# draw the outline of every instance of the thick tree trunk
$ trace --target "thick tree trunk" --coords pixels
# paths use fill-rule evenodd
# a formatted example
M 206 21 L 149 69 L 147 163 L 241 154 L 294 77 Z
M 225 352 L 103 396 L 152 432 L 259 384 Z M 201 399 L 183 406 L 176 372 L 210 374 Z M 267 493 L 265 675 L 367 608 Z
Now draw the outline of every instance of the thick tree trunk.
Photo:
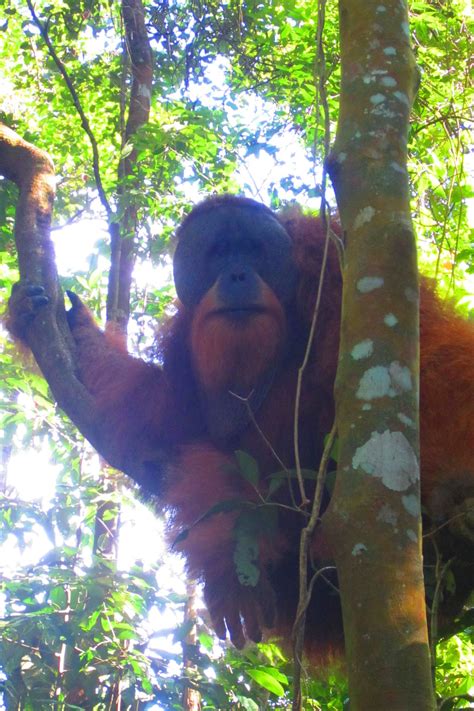
M 329 511 L 324 518 L 324 526 L 334 549 L 340 584 L 350 688 L 351 710 L 423 711 L 434 708 L 426 621 L 422 564 L 419 489 L 418 400 L 419 365 L 418 340 L 418 283 L 415 242 L 410 213 L 406 152 L 409 113 L 419 79 L 410 45 L 406 2 L 399 0 L 340 1 L 342 68 L 341 104 L 337 136 L 328 164 L 336 194 L 345 238 L 343 312 L 340 362 L 336 385 L 337 423 L 340 442 L 337 483 Z

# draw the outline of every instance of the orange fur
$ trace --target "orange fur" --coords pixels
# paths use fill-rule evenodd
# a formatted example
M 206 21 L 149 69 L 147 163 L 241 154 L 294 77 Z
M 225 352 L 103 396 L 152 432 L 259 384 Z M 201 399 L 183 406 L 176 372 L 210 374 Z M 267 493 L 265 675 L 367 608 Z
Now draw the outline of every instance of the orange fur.
M 260 279 L 262 289 L 261 306 L 263 310 L 244 320 L 229 320 L 228 315 L 219 311 L 221 304 L 216 295 L 216 287 L 211 288 L 197 307 L 192 322 L 190 338 L 193 360 L 200 385 L 208 392 L 219 391 L 237 386 L 244 392 L 249 392 L 258 382 L 270 363 L 274 362 L 283 346 L 286 336 L 286 322 L 282 307 L 269 287 Z
M 427 282 L 422 287 L 420 318 L 421 327 L 420 368 L 421 373 L 420 384 L 420 428 L 422 475 L 422 494 L 425 505 L 436 515 L 446 513 L 437 511 L 440 504 L 439 495 L 447 488 L 453 491 L 460 489 L 461 496 L 474 495 L 474 326 L 456 315 L 450 307 L 442 303 Z
M 297 555 L 299 534 L 303 520 L 299 514 L 280 509 L 278 536 L 260 542 L 261 579 L 256 589 L 245 589 L 237 582 L 233 559 L 235 544 L 234 527 L 239 509 L 205 516 L 211 507 L 223 501 L 238 500 L 257 504 L 265 494 L 269 475 L 285 466 L 290 469 L 294 466 L 293 423 L 296 376 L 306 342 L 321 266 L 324 238 L 321 222 L 294 212 L 281 218 L 294 243 L 294 257 L 300 273 L 295 302 L 286 312 L 268 287 L 261 290 L 263 311 L 240 323 L 228 320 L 217 311 L 220 302 L 212 288 L 195 309 L 179 308 L 162 341 L 163 368 L 142 363 L 119 350 L 109 336 L 100 333 L 84 315 L 73 330 L 78 346 L 81 377 L 99 403 L 101 416 L 97 428 L 103 440 L 114 444 L 119 466 L 141 482 L 137 470 L 150 451 L 159 452 L 160 467 L 152 456 L 153 476 L 145 482 L 148 488 L 161 494 L 165 505 L 172 511 L 172 536 L 188 531 L 178 545 L 186 557 L 190 572 L 205 581 L 206 598 L 216 629 L 223 636 L 226 626 L 239 646 L 246 635 L 254 639 L 271 618 L 273 587 L 277 614 L 277 632 L 288 636 L 297 601 Z M 451 506 L 474 492 L 474 328 L 441 303 L 427 283 L 422 283 L 421 307 L 421 462 L 423 503 L 432 515 L 441 519 L 450 516 Z M 341 281 L 336 250 L 331 246 L 311 359 L 304 378 L 300 412 L 300 452 L 302 467 L 317 469 L 325 434 L 329 431 L 334 414 L 333 387 L 338 357 Z M 227 443 L 215 441 L 208 430 L 202 408 L 201 392 L 224 391 L 229 387 L 253 388 L 270 363 L 278 360 L 278 368 L 264 400 L 256 413 L 258 429 L 250 422 Z M 308 615 L 309 648 L 319 650 L 340 645 L 342 637 L 339 603 L 333 589 L 322 580 L 317 583 Z M 234 450 L 244 449 L 257 460 L 260 472 L 260 496 L 235 468 Z M 319 533 L 312 552 L 320 563 L 329 553 Z M 287 486 L 278 493 L 280 503 L 292 504 Z

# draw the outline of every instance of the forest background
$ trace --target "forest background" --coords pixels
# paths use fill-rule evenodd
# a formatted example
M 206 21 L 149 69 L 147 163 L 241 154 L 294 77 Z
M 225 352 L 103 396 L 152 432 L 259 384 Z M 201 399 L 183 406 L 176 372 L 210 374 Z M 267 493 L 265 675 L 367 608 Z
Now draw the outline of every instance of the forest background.
M 169 262 L 172 232 L 191 203 L 211 192 L 242 192 L 277 208 L 294 200 L 313 209 L 319 202 L 325 129 L 318 99 L 318 62 L 314 2 L 151 2 L 145 4 L 147 40 L 152 53 L 147 79 L 151 98 L 149 112 L 132 125 L 133 73 L 119 3 L 100 2 L 0 0 L 0 120 L 52 155 L 58 180 L 53 233 L 63 286 L 80 294 L 103 321 L 113 309 L 110 300 L 110 243 L 115 220 L 127 225 L 133 276 L 121 291 L 130 290 L 129 345 L 144 358 L 152 354 L 153 324 L 172 309 Z M 0 524 L 2 583 L 0 640 L 0 686 L 7 709 L 69 708 L 183 708 L 183 690 L 198 689 L 203 708 L 290 708 L 290 672 L 279 649 L 271 643 L 239 652 L 216 645 L 201 610 L 189 607 L 185 585 L 177 583 L 180 563 L 165 556 L 160 526 L 148 508 L 137 502 L 129 481 L 117 472 L 101 469 L 92 451 L 54 404 L 46 384 L 34 367 L 26 371 L 9 339 L 2 333 Z M 468 0 L 428 1 L 410 2 L 412 40 L 422 80 L 411 118 L 409 167 L 421 270 L 437 279 L 442 297 L 453 300 L 467 318 L 474 313 L 474 256 L 472 192 L 472 15 Z M 445 709 L 469 707 L 474 681 L 473 626 L 438 645 L 437 690 Z M 0 181 L 0 291 L 5 304 L 18 274 L 13 243 L 15 186 Z M 327 2 L 324 32 L 325 74 L 332 137 L 337 119 L 340 66 L 336 2 Z M 342 709 L 348 698 L 343 675 L 333 671 L 326 680 L 306 680 L 307 708 Z

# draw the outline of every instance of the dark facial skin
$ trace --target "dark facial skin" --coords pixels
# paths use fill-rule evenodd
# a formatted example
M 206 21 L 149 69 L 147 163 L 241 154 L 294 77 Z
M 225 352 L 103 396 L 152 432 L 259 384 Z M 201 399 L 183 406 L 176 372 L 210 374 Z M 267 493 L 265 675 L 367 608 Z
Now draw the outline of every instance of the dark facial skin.
M 292 298 L 296 277 L 296 271 L 291 254 L 291 243 L 286 231 L 270 211 L 259 206 L 230 204 L 218 206 L 189 217 L 181 229 L 174 260 L 174 277 L 178 296 L 185 306 L 196 306 L 212 286 L 216 285 L 219 298 L 229 311 L 244 312 L 258 304 L 262 280 L 269 286 L 282 303 L 287 303 Z

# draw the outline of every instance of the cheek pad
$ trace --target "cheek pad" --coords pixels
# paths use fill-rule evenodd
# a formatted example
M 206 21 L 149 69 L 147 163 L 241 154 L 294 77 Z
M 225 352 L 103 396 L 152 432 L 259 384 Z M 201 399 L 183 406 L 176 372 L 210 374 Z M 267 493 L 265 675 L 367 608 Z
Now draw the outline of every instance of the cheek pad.
M 177 245 L 173 265 L 175 286 L 179 298 L 184 305 L 189 306 L 196 305 L 215 282 L 226 266 L 226 259 L 212 258 L 208 256 L 213 244 L 218 238 L 218 233 L 224 233 L 218 211 L 205 216 L 198 216 L 191 224 L 184 227 Z M 243 234 L 253 234 L 260 237 L 264 252 L 263 258 L 254 260 L 249 254 L 249 265 L 255 269 L 283 303 L 288 303 L 294 294 L 297 278 L 297 271 L 292 256 L 292 243 L 286 231 L 274 218 L 265 215 L 256 217 L 253 211 L 239 209 L 240 223 L 238 233 Z M 235 253 L 227 255 L 231 262 L 236 257 Z
M 205 264 L 204 251 L 196 251 L 196 245 L 191 244 L 192 240 L 183 240 L 178 243 L 173 260 L 173 272 L 175 288 L 179 299 L 186 306 L 196 305 L 212 285 L 213 281 L 212 276 L 209 274 Z

